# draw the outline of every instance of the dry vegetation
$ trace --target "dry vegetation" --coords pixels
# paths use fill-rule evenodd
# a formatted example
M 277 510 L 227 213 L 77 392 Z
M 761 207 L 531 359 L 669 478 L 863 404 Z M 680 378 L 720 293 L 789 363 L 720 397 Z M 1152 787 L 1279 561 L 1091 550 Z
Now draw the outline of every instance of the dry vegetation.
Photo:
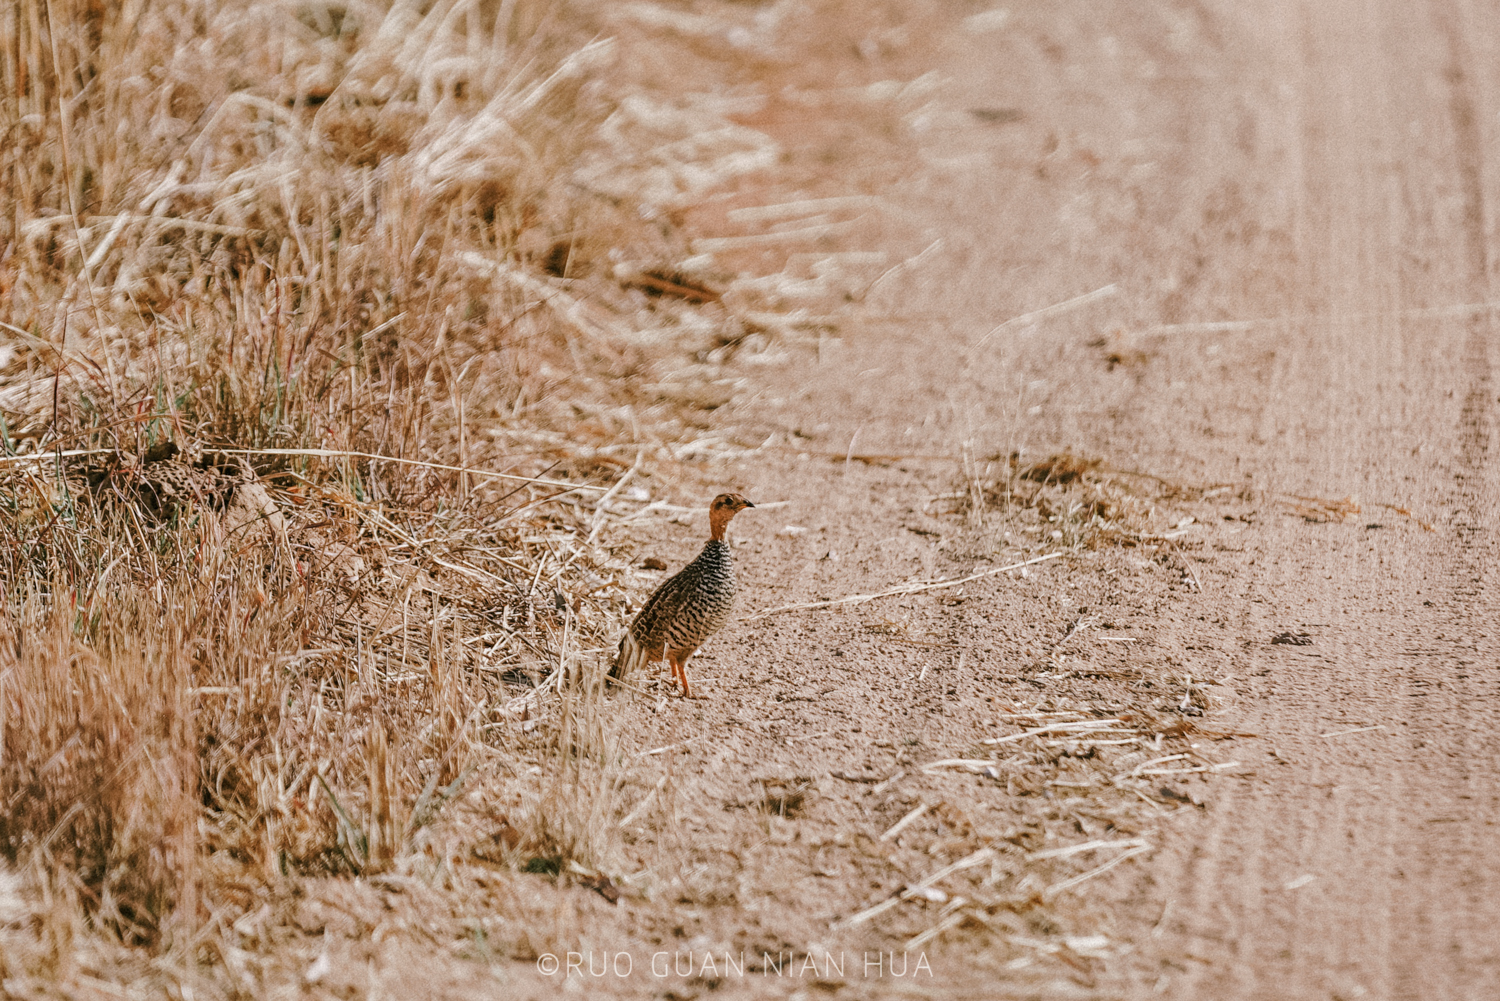
M 285 879 L 444 869 L 450 849 L 430 832 L 474 782 L 510 780 L 495 809 L 458 818 L 485 867 L 591 875 L 610 845 L 615 767 L 587 671 L 623 611 L 618 563 L 593 544 L 604 511 L 599 494 L 635 461 L 624 380 L 640 365 L 602 302 L 645 309 L 648 293 L 616 282 L 619 248 L 652 262 L 672 234 L 642 221 L 634 200 L 591 191 L 572 171 L 619 151 L 603 127 L 614 107 L 598 75 L 613 53 L 582 15 L 535 1 L 364 4 L 26 0 L 0 10 L 0 186 L 0 449 L 0 981 L 22 993 L 84 975 L 251 990 L 233 922 L 271 904 Z M 245 503 L 154 506 L 140 487 L 143 463 L 172 441 L 210 473 L 235 466 Z M 667 417 L 637 432 L 660 444 L 682 428 Z M 525 933 L 493 948 L 526 955 Z M 549 767 L 517 770 L 522 755 Z
M 822 336 L 906 265 L 828 241 L 880 231 L 878 198 L 801 177 L 766 206 L 754 178 L 782 160 L 775 140 L 729 117 L 791 120 L 827 105 L 878 118 L 923 101 L 932 83 L 650 97 L 650 60 L 634 60 L 632 93 L 616 94 L 611 32 L 682 33 L 693 51 L 726 34 L 703 18 L 658 25 L 648 4 L 595 13 L 531 0 L 384 4 L 24 0 L 0 12 L 0 178 L 8 211 L 0 227 L 0 992 L 45 995 L 56 985 L 116 981 L 140 995 L 255 996 L 298 982 L 348 994 L 335 941 L 368 938 L 385 893 L 403 893 L 404 916 L 435 958 L 521 959 L 578 945 L 580 918 L 523 890 L 539 874 L 596 890 L 601 901 L 651 893 L 655 857 L 677 851 L 694 863 L 700 901 L 733 899 L 705 849 L 674 828 L 675 778 L 616 732 L 597 671 L 637 586 L 603 531 L 613 519 L 685 512 L 640 487 L 643 463 L 730 451 L 708 412 L 733 394 L 719 362 Z M 938 802 L 866 848 L 882 873 L 940 871 L 840 925 L 922 945 L 948 933 L 1007 936 L 1057 895 L 1143 849 L 1157 775 L 1214 775 L 1214 762 L 1170 748 L 1191 726 L 1142 713 L 1117 717 L 1065 699 L 1014 707 L 1024 729 L 922 768 L 923 782 L 1003 785 L 1017 820 L 1001 838 Z M 964 490 L 945 498 L 978 523 L 991 511 L 1047 547 L 1169 542 L 1177 501 L 1208 499 L 1068 455 L 966 464 Z M 167 442 L 234 487 L 227 503 L 158 504 L 142 484 Z M 759 779 L 743 810 L 768 826 L 801 815 L 818 795 L 813 777 Z M 1106 811 L 1097 824 L 1035 805 L 1055 794 Z M 1190 678 L 1172 702 L 1179 713 L 1208 704 Z M 1021 672 L 1040 678 L 1071 671 L 1044 657 Z M 755 46 L 776 26 L 746 7 Z M 664 351 L 691 362 L 668 374 L 652 366 Z M 932 824 L 961 832 L 917 851 Z M 934 888 L 949 876 L 971 885 L 966 899 Z M 1042 846 L 1076 834 L 1092 841 L 1060 852 Z
M 1108 545 L 1132 547 L 1173 538 L 1173 532 L 1196 519 L 1192 511 L 1203 501 L 1251 498 L 1244 488 L 1231 484 L 1187 485 L 1148 473 L 1111 467 L 1101 459 L 1064 451 L 1039 459 L 1025 459 L 1019 451 L 981 461 L 964 458 L 963 489 L 941 499 L 953 502 L 971 524 L 980 525 L 992 513 L 1022 531 L 1064 548 L 1097 548 Z

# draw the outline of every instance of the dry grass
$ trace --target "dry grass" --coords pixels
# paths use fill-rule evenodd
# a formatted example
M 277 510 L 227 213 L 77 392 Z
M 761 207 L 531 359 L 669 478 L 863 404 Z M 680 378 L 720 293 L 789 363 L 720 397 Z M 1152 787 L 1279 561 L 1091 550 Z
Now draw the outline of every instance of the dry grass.
M 1176 711 L 1068 709 L 1066 698 L 1048 699 L 1049 709 L 1001 708 L 1002 733 L 975 743 L 957 755 L 928 762 L 888 803 L 889 824 L 877 840 L 888 859 L 900 858 L 909 877 L 896 892 L 883 892 L 842 920 L 843 927 L 869 927 L 916 949 L 941 938 L 1008 970 L 1020 970 L 1049 955 L 1088 973 L 1098 962 L 1115 954 L 1121 945 L 1100 935 L 1066 936 L 1058 934 L 1088 910 L 1093 881 L 1129 859 L 1152 851 L 1166 833 L 1162 824 L 1178 809 L 1202 808 L 1208 782 L 1245 771 L 1238 762 L 1222 760 L 1207 741 L 1239 736 L 1201 727 L 1181 713 L 1202 714 L 1211 701 L 1191 679 L 1181 679 Z M 972 797 L 977 786 L 1005 789 L 1004 812 L 998 817 L 982 809 L 985 799 Z M 1070 961 L 1071 950 L 1089 958 L 1080 965 Z M 898 782 L 911 773 L 898 772 L 888 782 Z
M 465 852 L 501 868 L 593 876 L 617 848 L 623 769 L 592 665 L 619 621 L 621 566 L 590 544 L 590 494 L 340 454 L 372 454 L 608 486 L 630 463 L 602 443 L 620 435 L 618 382 L 636 363 L 608 336 L 613 247 L 651 261 L 665 238 L 622 202 L 567 183 L 573 164 L 594 150 L 611 105 L 597 76 L 612 48 L 568 8 L 522 0 L 439 5 L 23 1 L 0 10 L 0 182 L 0 450 L 0 979 L 18 989 L 116 969 L 137 948 L 180 964 L 235 965 L 228 928 L 286 880 L 443 868 L 451 845 L 434 828 L 466 824 Z M 169 440 L 252 467 L 271 519 L 203 506 L 162 513 L 114 478 L 90 488 L 64 449 L 133 459 Z M 519 936 L 496 948 L 523 954 L 535 947 Z
M 1000 515 L 1021 532 L 1036 535 L 1042 542 L 1068 548 L 1096 548 L 1106 545 L 1135 546 L 1171 538 L 1171 530 L 1191 522 L 1195 503 L 1208 500 L 1248 497 L 1243 488 L 1220 484 L 1203 487 L 1179 483 L 1147 473 L 1113 468 L 1101 459 L 1064 451 L 1039 459 L 1030 459 L 1017 452 L 992 456 L 982 461 L 964 458 L 962 490 L 938 499 L 955 503 L 954 513 L 963 513 L 972 525 L 982 524 L 989 513 Z

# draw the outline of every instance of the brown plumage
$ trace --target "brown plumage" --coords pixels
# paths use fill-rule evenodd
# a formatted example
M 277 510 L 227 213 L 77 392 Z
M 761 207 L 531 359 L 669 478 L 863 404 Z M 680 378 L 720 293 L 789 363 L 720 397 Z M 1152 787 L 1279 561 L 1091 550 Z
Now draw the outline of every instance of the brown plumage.
M 710 539 L 696 559 L 659 586 L 632 623 L 621 642 L 610 676 L 624 681 L 630 672 L 667 659 L 671 665 L 674 679 L 680 681 L 684 697 L 692 697 L 684 665 L 694 652 L 729 620 L 736 589 L 732 554 L 725 535 L 729 521 L 741 510 L 755 506 L 737 493 L 717 496 L 710 507 Z
M 192 507 L 225 508 L 238 486 L 250 479 L 242 471 L 186 461 L 175 442 L 167 441 L 152 445 L 139 459 L 127 453 L 112 453 L 90 463 L 69 469 L 68 475 L 85 481 L 95 494 L 140 501 L 151 515 L 166 520 Z

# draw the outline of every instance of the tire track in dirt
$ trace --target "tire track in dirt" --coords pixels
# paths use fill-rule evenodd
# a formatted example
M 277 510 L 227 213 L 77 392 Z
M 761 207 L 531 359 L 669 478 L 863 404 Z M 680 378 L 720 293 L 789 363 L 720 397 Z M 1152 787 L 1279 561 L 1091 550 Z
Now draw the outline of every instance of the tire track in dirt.
M 1467 997 L 1500 987 L 1500 952 L 1493 941 L 1496 880 L 1494 869 L 1474 857 L 1473 825 L 1496 823 L 1494 791 L 1500 784 L 1499 708 L 1494 702 L 1495 690 L 1476 677 L 1495 664 L 1495 646 L 1482 634 L 1473 640 L 1477 614 L 1494 621 L 1485 567 L 1494 565 L 1493 513 L 1495 494 L 1490 457 L 1493 394 L 1490 349 L 1494 326 L 1490 313 L 1477 313 L 1468 319 L 1461 352 L 1467 385 L 1457 428 L 1456 468 L 1453 473 L 1453 545 L 1447 549 L 1449 600 L 1444 602 L 1445 636 L 1458 637 L 1438 664 L 1453 693 L 1438 713 L 1432 701 L 1417 701 L 1428 712 L 1418 717 L 1429 732 L 1452 734 L 1458 746 L 1444 773 L 1416 776 L 1415 786 L 1442 780 L 1457 816 L 1436 818 L 1434 835 L 1421 846 L 1403 844 L 1396 861 L 1407 876 L 1428 880 L 1436 897 L 1410 915 L 1432 956 L 1441 955 L 1443 974 L 1434 977 L 1431 963 L 1415 961 L 1396 967 L 1393 998 Z M 1431 17 L 1448 53 L 1443 75 L 1447 88 L 1449 122 L 1453 139 L 1453 166 L 1460 188 L 1465 299 L 1487 303 L 1491 298 L 1484 146 L 1476 108 L 1478 86 L 1458 6 L 1450 0 L 1435 0 Z M 1411 673 L 1408 686 L 1415 692 L 1432 684 L 1431 670 Z M 1460 865 L 1443 865 L 1443 859 L 1460 860 Z
M 1358 539 L 1358 528 L 1274 524 L 1257 539 L 1243 592 L 1218 599 L 1276 613 L 1242 616 L 1239 636 L 1260 643 L 1294 614 L 1317 634 L 1315 648 L 1253 649 L 1239 720 L 1268 737 L 1278 753 L 1267 781 L 1225 793 L 1209 817 L 1157 861 L 1153 877 L 1169 908 L 1147 948 L 1157 965 L 1135 982 L 1134 992 L 1182 997 L 1476 997 L 1500 983 L 1495 947 L 1485 933 L 1497 920 L 1494 822 L 1500 710 L 1485 664 L 1493 664 L 1492 599 L 1494 472 L 1488 461 L 1491 422 L 1490 320 L 1483 314 L 1442 324 L 1416 319 L 1294 325 L 1281 345 L 1277 384 L 1263 401 L 1269 424 L 1300 430 L 1301 456 L 1261 451 L 1254 459 L 1279 482 L 1307 489 L 1306 469 L 1376 496 L 1405 482 L 1421 484 L 1431 507 L 1453 511 L 1436 533 Z M 1299 284 L 1314 313 L 1355 313 L 1371 302 L 1390 311 L 1489 298 L 1481 100 L 1455 7 L 1438 5 L 1425 22 L 1398 8 L 1352 4 L 1347 10 L 1292 11 L 1304 27 L 1300 153 Z M 1438 462 L 1390 448 L 1373 420 L 1385 389 L 1410 380 L 1415 421 L 1430 424 Z M 1452 152 L 1426 151 L 1408 128 L 1409 116 L 1443 123 Z M 1461 203 L 1456 226 L 1423 208 L 1442 203 L 1444 185 L 1458 188 Z M 1464 393 L 1457 414 L 1440 402 L 1452 376 Z M 1379 180 L 1394 171 L 1405 198 L 1392 199 Z M 1358 736 L 1318 738 L 1364 724 L 1383 727 Z M 1429 342 L 1452 347 L 1457 372 Z

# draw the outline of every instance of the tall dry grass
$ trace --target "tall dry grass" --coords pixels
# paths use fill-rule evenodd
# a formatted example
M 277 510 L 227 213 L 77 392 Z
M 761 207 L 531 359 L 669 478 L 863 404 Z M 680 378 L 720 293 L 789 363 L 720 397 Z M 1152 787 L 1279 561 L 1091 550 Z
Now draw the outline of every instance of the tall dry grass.
M 506 746 L 547 744 L 561 764 L 502 825 L 497 849 L 506 864 L 598 865 L 618 768 L 597 683 L 580 670 L 616 624 L 617 609 L 599 593 L 611 570 L 573 538 L 578 510 L 543 502 L 555 489 L 345 456 L 269 454 L 269 449 L 360 453 L 577 480 L 614 470 L 534 432 L 574 420 L 573 399 L 614 356 L 588 335 L 587 307 L 546 279 L 601 274 L 612 246 L 652 240 L 628 205 L 590 195 L 567 182 L 611 105 L 596 78 L 612 51 L 572 9 L 535 0 L 337 3 L 212 0 L 20 0 L 0 12 L 0 581 L 0 891 L 26 886 L 30 951 L 0 949 L 0 977 L 65 977 L 79 934 L 120 945 L 192 951 L 266 885 L 301 875 L 367 873 L 406 865 L 432 821 Z M 137 456 L 164 441 L 237 452 L 287 521 L 285 531 L 267 531 L 204 506 L 161 517 L 124 489 L 88 489 L 63 450 Z M 562 722 L 533 732 L 542 704 L 524 686 L 549 678 Z

